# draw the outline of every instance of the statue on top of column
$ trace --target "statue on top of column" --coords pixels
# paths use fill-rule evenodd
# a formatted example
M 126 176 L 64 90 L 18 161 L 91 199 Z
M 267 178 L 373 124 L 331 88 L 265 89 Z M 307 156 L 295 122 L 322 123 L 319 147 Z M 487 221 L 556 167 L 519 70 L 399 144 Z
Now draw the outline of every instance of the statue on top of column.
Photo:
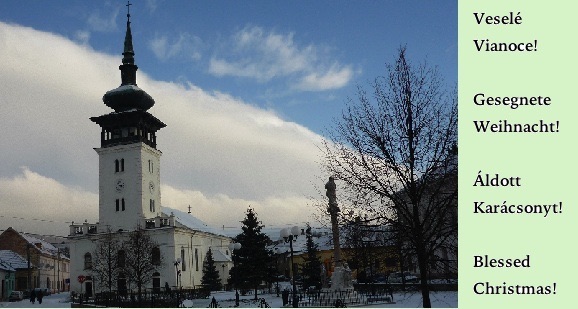
M 336 213 L 340 211 L 337 205 L 336 189 L 336 185 L 334 181 L 334 177 L 330 175 L 329 180 L 325 185 L 326 193 L 326 195 L 329 200 L 329 206 L 328 210 L 331 214 L 334 210 Z

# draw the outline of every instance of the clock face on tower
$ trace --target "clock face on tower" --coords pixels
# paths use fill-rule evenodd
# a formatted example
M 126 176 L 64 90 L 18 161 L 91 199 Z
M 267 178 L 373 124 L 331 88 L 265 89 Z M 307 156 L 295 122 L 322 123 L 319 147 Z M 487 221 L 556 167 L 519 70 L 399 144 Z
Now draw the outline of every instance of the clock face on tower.
M 116 182 L 116 187 L 115 187 L 117 192 L 119 193 L 123 191 L 125 186 L 124 181 L 122 179 L 118 179 Z
M 155 186 L 153 182 L 151 180 L 149 183 L 149 189 L 151 193 L 153 193 L 155 188 Z

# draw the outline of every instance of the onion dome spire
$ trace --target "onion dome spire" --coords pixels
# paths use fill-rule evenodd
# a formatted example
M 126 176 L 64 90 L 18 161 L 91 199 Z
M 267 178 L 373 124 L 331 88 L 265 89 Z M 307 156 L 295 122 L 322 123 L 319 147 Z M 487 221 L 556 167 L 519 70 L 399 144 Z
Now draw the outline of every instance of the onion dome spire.
M 134 63 L 134 52 L 132 40 L 132 35 L 130 25 L 130 2 L 128 2 L 127 7 L 127 22 L 125 38 L 124 43 L 124 48 L 123 55 L 122 64 L 119 68 L 121 71 L 122 85 L 133 84 L 131 85 L 136 85 L 136 72 L 139 68 Z
M 130 11 L 128 11 L 127 16 L 127 26 L 124 44 L 123 60 L 122 61 L 123 64 L 134 64 L 134 51 L 132 41 L 132 35 L 130 25 Z M 130 5 L 130 1 L 127 5 L 128 9 L 131 4 Z
M 115 89 L 109 91 L 103 96 L 103 100 L 106 105 L 112 108 L 117 112 L 127 111 L 132 109 L 145 110 L 145 111 L 152 107 L 155 103 L 153 98 L 143 90 L 137 87 L 136 78 L 136 71 L 138 70 L 138 66 L 134 64 L 134 52 L 132 40 L 132 34 L 130 24 L 130 7 L 131 3 L 127 2 L 127 27 L 125 37 L 122 63 L 119 67 L 121 74 L 121 86 Z

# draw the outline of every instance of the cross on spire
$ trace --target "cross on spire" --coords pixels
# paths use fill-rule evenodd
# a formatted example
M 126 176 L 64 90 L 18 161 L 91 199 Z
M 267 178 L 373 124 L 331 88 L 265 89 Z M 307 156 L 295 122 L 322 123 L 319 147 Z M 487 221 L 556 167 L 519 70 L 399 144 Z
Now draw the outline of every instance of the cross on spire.
M 131 1 L 127 1 L 127 6 L 126 4 L 127 8 L 127 16 L 130 20 L 130 6 L 133 5 L 129 2 Z
M 124 44 L 123 59 L 122 61 L 123 65 L 129 64 L 135 67 L 125 72 L 131 71 L 131 73 L 122 75 L 123 76 L 123 80 L 122 84 L 131 84 L 136 85 L 136 66 L 134 66 L 134 54 L 130 24 L 131 24 L 130 19 L 130 5 L 133 5 L 127 0 L 127 26 Z

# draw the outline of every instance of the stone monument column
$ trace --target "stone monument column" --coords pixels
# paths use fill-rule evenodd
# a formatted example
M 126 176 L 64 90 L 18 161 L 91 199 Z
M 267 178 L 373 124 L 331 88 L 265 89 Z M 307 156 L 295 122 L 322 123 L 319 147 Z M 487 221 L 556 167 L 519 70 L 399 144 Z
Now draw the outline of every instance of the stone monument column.
M 325 184 L 326 194 L 329 200 L 329 205 L 327 209 L 330 215 L 332 228 L 332 235 L 334 247 L 334 251 L 335 267 L 341 267 L 341 252 L 339 234 L 338 221 L 337 217 L 340 210 L 338 206 L 336 194 L 336 185 L 334 181 L 334 176 L 329 177 L 329 181 Z
M 333 242 L 334 246 L 334 255 L 335 265 L 332 277 L 331 290 L 337 291 L 340 290 L 352 290 L 353 288 L 351 275 L 351 271 L 345 262 L 343 263 L 341 255 L 340 240 L 338 222 L 337 217 L 340 210 L 338 206 L 336 194 L 336 186 L 333 175 L 331 176 L 325 186 L 327 196 L 329 200 L 329 204 L 328 211 L 331 218 Z

